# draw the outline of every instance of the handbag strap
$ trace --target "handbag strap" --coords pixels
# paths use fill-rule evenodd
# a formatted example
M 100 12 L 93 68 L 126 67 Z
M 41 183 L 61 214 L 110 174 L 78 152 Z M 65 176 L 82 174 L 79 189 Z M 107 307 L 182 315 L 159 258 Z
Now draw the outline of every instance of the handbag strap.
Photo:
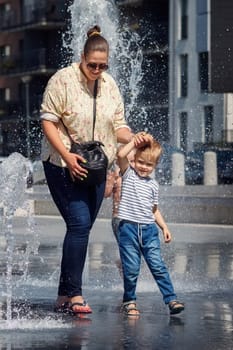
M 98 79 L 96 79 L 94 85 L 94 89 L 93 98 L 94 96 L 93 103 L 93 124 L 92 139 L 94 142 L 94 133 L 96 118 L 96 101 L 98 86 Z
M 96 79 L 94 84 L 93 101 L 93 124 L 92 137 L 93 142 L 94 140 L 94 133 L 96 118 L 96 100 L 98 88 L 98 79 Z M 61 121 L 68 136 L 71 142 L 73 142 L 73 140 L 70 135 L 68 131 L 68 129 L 64 123 L 62 119 L 61 120 Z

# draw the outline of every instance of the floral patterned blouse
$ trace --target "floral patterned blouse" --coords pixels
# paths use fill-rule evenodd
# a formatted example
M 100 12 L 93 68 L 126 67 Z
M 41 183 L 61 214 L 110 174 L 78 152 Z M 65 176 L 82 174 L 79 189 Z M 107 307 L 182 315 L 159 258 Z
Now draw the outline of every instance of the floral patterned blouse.
M 58 129 L 60 137 L 67 149 L 70 149 L 70 140 L 61 121 L 65 124 L 73 140 L 78 142 L 89 141 L 92 139 L 93 122 L 93 96 L 90 92 L 87 86 L 87 81 L 84 75 L 81 71 L 78 63 L 74 63 L 56 72 L 50 79 L 45 90 L 41 107 L 41 119 L 49 120 L 58 123 Z M 114 79 L 104 71 L 98 81 L 98 89 L 96 101 L 96 121 L 95 126 L 94 139 L 100 141 L 104 144 L 104 150 L 111 165 L 115 157 L 117 145 L 117 141 L 115 133 L 117 129 L 124 127 L 128 127 L 124 117 L 124 107 L 122 97 Z M 42 148 L 41 157 L 43 161 L 50 159 L 50 163 L 63 167 L 67 166 L 61 157 L 44 136 L 42 143 Z

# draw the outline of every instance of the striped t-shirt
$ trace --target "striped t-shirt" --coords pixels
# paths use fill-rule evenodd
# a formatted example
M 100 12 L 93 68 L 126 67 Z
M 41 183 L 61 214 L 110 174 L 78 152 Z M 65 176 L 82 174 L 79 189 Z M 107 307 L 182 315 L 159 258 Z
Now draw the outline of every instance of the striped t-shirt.
M 158 204 L 158 183 L 153 179 L 149 177 L 144 178 L 139 176 L 136 172 L 132 167 L 128 167 L 124 174 L 122 176 L 122 183 L 121 196 L 118 215 L 119 218 L 139 223 L 149 224 L 155 222 L 154 216 L 152 210 L 154 206 Z

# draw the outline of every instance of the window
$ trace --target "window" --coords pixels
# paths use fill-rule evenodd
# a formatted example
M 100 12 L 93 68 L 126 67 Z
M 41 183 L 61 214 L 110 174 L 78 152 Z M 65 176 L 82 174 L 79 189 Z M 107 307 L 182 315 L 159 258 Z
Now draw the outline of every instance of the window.
M 188 116 L 187 112 L 181 112 L 180 115 L 180 147 L 185 153 L 187 149 L 187 122 Z
M 4 143 L 3 142 L 3 134 L 2 129 L 2 125 L 0 122 L 0 144 Z
M 10 101 L 11 98 L 10 93 L 10 89 L 8 88 L 3 88 L 1 89 L 0 90 L 0 103 L 8 101 Z
M 9 88 L 5 88 L 5 101 L 10 101 L 10 89 Z
M 1 70 L 7 70 L 10 66 L 11 68 L 12 62 L 12 58 L 10 56 L 10 46 L 6 45 L 4 46 L 0 46 L 0 66 Z
M 213 106 L 205 106 L 204 109 L 204 114 L 205 122 L 204 120 L 205 129 L 204 134 L 205 132 L 205 142 L 208 143 L 212 143 L 213 141 L 213 121 L 214 111 Z
M 8 45 L 4 45 L 6 46 L 0 46 L 0 59 L 2 59 L 6 57 L 10 56 L 10 46 Z
M 5 89 L 1 88 L 0 89 L 0 105 L 4 100 L 5 102 Z
M 180 39 L 182 40 L 187 39 L 188 35 L 188 24 L 187 7 L 187 0 L 180 0 Z
M 0 4 L 0 16 L 2 19 L 2 15 L 3 16 L 8 12 L 11 10 L 11 5 L 8 3 L 2 3 L 4 4 Z
M 2 3 L 4 4 L 0 4 L 0 18 L 1 24 L 4 28 L 4 26 L 9 24 L 10 22 L 11 6 L 9 3 Z
M 188 89 L 188 56 L 187 54 L 183 54 L 181 55 L 180 56 L 180 97 L 187 97 Z
M 199 76 L 200 86 L 201 92 L 208 92 L 208 52 L 202 52 L 200 53 L 199 54 Z

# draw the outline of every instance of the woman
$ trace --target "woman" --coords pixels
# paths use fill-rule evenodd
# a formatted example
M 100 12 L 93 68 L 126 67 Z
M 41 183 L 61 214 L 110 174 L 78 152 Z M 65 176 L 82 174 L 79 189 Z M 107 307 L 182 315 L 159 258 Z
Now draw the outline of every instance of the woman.
M 85 43 L 80 63 L 74 63 L 70 66 L 60 70 L 51 77 L 47 85 L 43 98 L 41 112 L 42 126 L 44 134 L 42 145 L 42 157 L 46 179 L 53 199 L 61 214 L 66 224 L 66 233 L 63 245 L 63 253 L 61 265 L 61 272 L 57 299 L 55 309 L 61 312 L 68 309 L 74 313 L 92 313 L 91 309 L 82 296 L 82 276 L 87 250 L 89 234 L 97 215 L 103 199 L 105 187 L 105 181 L 99 185 L 87 187 L 73 181 L 76 177 L 85 179 L 86 171 L 81 164 L 86 161 L 80 156 L 70 152 L 70 141 L 67 132 L 71 135 L 72 139 L 79 142 L 92 140 L 93 112 L 93 103 L 94 83 L 98 79 L 98 88 L 96 100 L 96 117 L 94 139 L 100 141 L 105 145 L 104 149 L 110 166 L 115 157 L 117 142 L 126 143 L 133 137 L 124 117 L 124 105 L 118 88 L 112 77 L 105 72 L 108 67 L 109 45 L 105 38 L 101 35 L 99 26 L 95 26 L 86 33 L 88 37 Z

